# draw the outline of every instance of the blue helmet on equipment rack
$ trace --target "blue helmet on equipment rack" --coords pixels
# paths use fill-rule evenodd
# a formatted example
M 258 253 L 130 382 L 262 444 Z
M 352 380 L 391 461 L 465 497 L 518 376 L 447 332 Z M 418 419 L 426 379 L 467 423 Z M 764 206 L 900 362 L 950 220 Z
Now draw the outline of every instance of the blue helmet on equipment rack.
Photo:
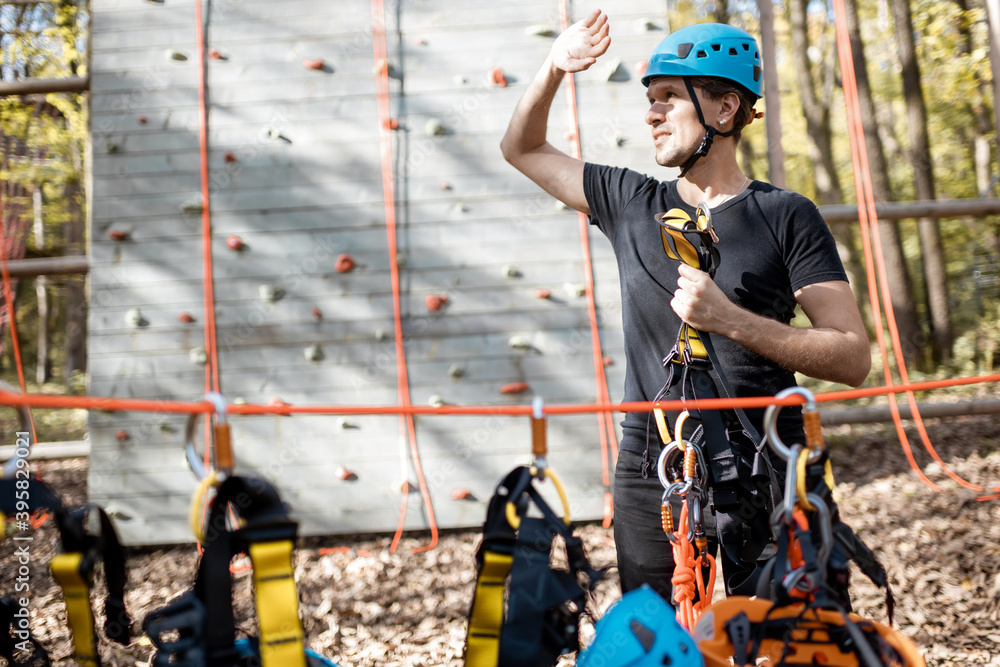
M 666 664 L 675 667 L 704 667 L 704 660 L 693 638 L 676 620 L 674 609 L 646 584 L 639 588 L 628 592 L 606 612 L 597 624 L 595 638 L 577 660 L 576 667 L 661 667 Z

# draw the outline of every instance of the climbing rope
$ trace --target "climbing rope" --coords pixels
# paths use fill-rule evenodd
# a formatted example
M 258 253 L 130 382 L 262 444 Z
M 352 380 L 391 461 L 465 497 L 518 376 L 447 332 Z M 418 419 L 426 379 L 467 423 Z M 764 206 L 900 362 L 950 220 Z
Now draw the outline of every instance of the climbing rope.
M 885 385 L 891 387 L 894 383 L 883 329 L 882 306 L 889 331 L 897 370 L 903 384 L 909 384 L 909 379 L 891 299 L 868 156 L 847 22 L 846 9 L 843 0 L 834 0 L 834 8 L 838 53 L 843 81 L 853 168 L 872 315 L 877 319 L 875 330 L 882 362 Z M 905 391 L 913 419 L 925 449 L 948 477 L 965 488 L 975 491 L 985 491 L 984 487 L 969 482 L 953 472 L 936 451 L 928 435 L 913 392 Z M 941 491 L 939 487 L 925 475 L 915 461 L 908 436 L 905 432 L 894 393 L 889 393 L 890 409 L 898 437 L 911 467 L 923 483 L 935 491 Z M 994 499 L 994 495 L 982 495 L 979 500 Z M 881 305 L 877 288 L 881 287 Z M 1000 485 L 992 490 L 1000 491 Z
M 589 240 L 589 224 L 586 215 L 580 212 L 578 218 L 582 252 L 585 285 L 598 404 L 611 404 L 608 389 L 596 310 L 592 257 Z M 610 526 L 613 515 L 613 503 L 611 490 L 610 471 L 617 462 L 617 436 L 610 413 L 606 412 L 598 412 L 602 468 L 602 482 L 605 488 L 604 519 L 603 523 L 604 527 Z M 579 118 L 574 75 L 567 72 L 565 79 L 572 152 L 577 159 L 582 159 L 582 148 L 580 138 Z M 568 0 L 560 0 L 559 5 L 561 30 L 565 31 L 570 25 L 568 6 Z
M 399 406 L 405 409 L 411 407 L 407 366 L 402 324 L 396 221 L 395 185 L 393 175 L 393 157 L 389 87 L 389 64 L 386 47 L 386 18 L 383 0 L 372 0 L 373 43 L 376 79 L 376 94 L 384 203 L 392 295 L 397 375 L 397 392 Z M 438 532 L 434 511 L 421 463 L 412 412 L 401 412 L 400 417 L 400 442 L 409 442 L 409 453 L 418 481 L 419 488 L 431 533 L 430 544 L 417 548 L 414 552 L 431 551 L 438 543 Z M 389 551 L 395 553 L 404 530 L 408 503 L 409 483 L 404 480 L 401 487 L 402 495 L 399 522 Z

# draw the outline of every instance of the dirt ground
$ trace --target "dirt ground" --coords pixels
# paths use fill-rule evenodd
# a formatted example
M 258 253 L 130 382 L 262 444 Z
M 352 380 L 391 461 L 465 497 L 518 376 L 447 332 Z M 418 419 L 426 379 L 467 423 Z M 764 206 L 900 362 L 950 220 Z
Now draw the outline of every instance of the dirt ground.
M 950 479 L 924 451 L 911 429 L 917 463 L 941 491 L 926 487 L 909 466 L 891 426 L 828 429 L 843 519 L 875 550 L 889 572 L 896 599 L 896 626 L 920 646 L 930 666 L 1000 665 L 1000 500 L 977 502 L 977 493 Z M 308 645 L 344 666 L 461 665 L 465 623 L 474 583 L 474 551 L 480 535 L 475 530 L 443 532 L 436 550 L 414 554 L 411 550 L 427 543 L 428 535 L 406 535 L 395 553 L 390 553 L 391 534 L 304 539 L 296 556 L 296 572 Z M 929 437 L 950 470 L 970 482 L 991 488 L 1000 485 L 1000 420 L 995 415 L 928 421 Z M 198 557 L 193 545 L 168 548 L 130 550 L 127 606 L 137 621 L 192 584 Z M 62 596 L 46 571 L 57 540 L 51 520 L 33 531 L 30 594 L 33 630 L 59 667 L 73 664 Z M 35 463 L 44 478 L 71 504 L 85 500 L 86 459 Z M 597 566 L 614 565 L 615 555 L 610 529 L 587 523 L 575 528 L 583 536 L 591 562 Z M 139 639 L 126 649 L 102 640 L 104 664 L 116 666 L 147 665 L 152 648 L 147 640 Z M 852 590 L 856 610 L 869 619 L 885 621 L 884 597 L 859 574 Z M 254 631 L 248 571 L 236 573 L 236 594 L 242 627 Z M 0 592 L 12 592 L 16 567 L 13 542 L 7 539 L 0 552 Z M 598 587 L 593 612 L 598 616 L 617 596 L 617 579 L 613 571 Z M 586 623 L 581 634 L 588 639 L 593 627 Z M 572 665 L 572 655 L 559 664 Z

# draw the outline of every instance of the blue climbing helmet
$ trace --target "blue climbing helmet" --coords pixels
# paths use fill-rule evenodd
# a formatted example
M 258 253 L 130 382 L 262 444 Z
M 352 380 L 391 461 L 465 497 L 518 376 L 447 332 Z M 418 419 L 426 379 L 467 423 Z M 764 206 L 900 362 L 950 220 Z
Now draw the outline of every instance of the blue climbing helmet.
M 649 59 L 642 81 L 646 88 L 656 76 L 677 76 L 682 77 L 705 133 L 700 146 L 680 167 L 680 176 L 683 177 L 698 159 L 707 155 L 716 135 L 726 137 L 733 136 L 743 128 L 734 127 L 728 131 L 720 131 L 706 121 L 690 78 L 701 76 L 725 79 L 741 86 L 758 99 L 762 97 L 762 74 L 760 53 L 755 40 L 750 34 L 736 27 L 718 23 L 699 23 L 677 30 L 660 42 Z
M 661 667 L 666 664 L 675 667 L 704 667 L 704 660 L 693 638 L 677 623 L 675 610 L 660 596 L 645 584 L 639 588 L 628 592 L 606 612 L 597 624 L 594 639 L 577 661 L 576 667 Z
M 659 76 L 707 76 L 723 78 L 742 85 L 758 98 L 762 97 L 762 73 L 760 53 L 755 39 L 747 32 L 729 25 L 717 23 L 701 23 L 685 27 L 672 33 L 658 44 L 649 59 L 642 82 L 647 88 L 652 78 Z

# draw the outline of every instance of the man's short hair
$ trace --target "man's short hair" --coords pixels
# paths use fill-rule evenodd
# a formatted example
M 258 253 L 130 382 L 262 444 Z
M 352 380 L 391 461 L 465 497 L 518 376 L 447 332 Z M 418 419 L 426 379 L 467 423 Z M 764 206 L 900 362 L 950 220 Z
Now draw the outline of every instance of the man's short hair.
M 735 93 L 739 98 L 740 102 L 739 107 L 733 118 L 733 138 L 739 141 L 743 128 L 750 123 L 754 116 L 754 107 L 757 101 L 757 96 L 752 93 L 745 87 L 735 82 L 718 77 L 696 76 L 689 79 L 694 87 L 702 89 L 707 96 L 714 100 L 719 99 L 729 93 Z

